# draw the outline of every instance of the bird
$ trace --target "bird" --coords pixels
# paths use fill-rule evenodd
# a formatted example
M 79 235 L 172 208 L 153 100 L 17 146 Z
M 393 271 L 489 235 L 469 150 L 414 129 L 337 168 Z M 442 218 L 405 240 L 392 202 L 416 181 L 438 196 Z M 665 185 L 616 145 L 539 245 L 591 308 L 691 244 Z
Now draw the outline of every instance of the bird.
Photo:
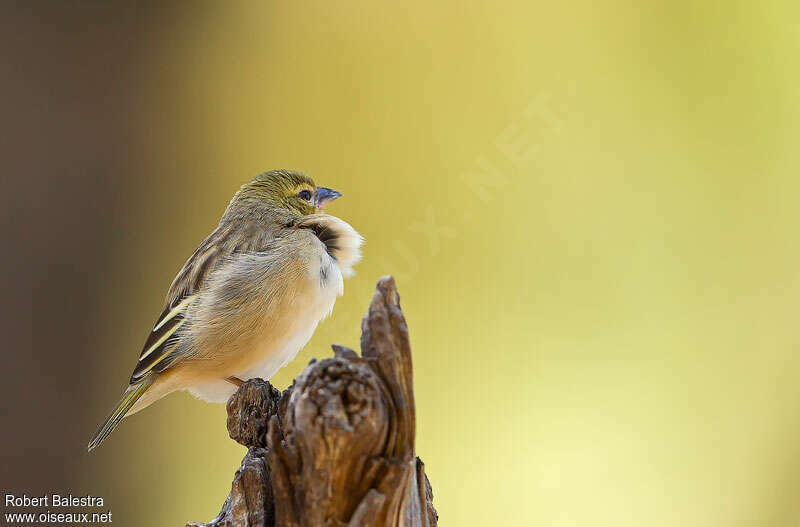
M 211 402 L 225 402 L 244 381 L 253 378 L 269 379 L 307 344 L 319 322 L 331 314 L 336 299 L 343 294 L 343 280 L 353 274 L 353 267 L 361 258 L 362 236 L 347 222 L 322 210 L 325 205 L 342 196 L 340 192 L 318 185 L 301 171 L 273 170 L 260 174 L 243 185 L 232 198 L 215 229 L 204 239 L 178 272 L 168 290 L 163 309 L 147 338 L 122 397 L 98 428 L 88 445 L 89 452 L 102 443 L 124 418 L 139 411 L 172 392 L 186 390 L 199 399 Z

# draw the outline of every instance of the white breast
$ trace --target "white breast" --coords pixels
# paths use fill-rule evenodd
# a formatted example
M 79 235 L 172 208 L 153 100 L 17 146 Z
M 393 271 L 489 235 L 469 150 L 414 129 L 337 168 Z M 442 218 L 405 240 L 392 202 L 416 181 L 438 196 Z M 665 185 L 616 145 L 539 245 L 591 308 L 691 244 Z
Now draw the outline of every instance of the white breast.
M 352 275 L 352 267 L 360 258 L 360 249 L 363 239 L 349 224 L 332 216 L 320 214 L 313 218 L 336 232 L 336 251 L 331 255 L 325 245 L 315 237 L 319 249 L 314 256 L 308 259 L 307 278 L 313 287 L 302 288 L 304 297 L 294 298 L 293 304 L 295 311 L 291 313 L 293 325 L 278 339 L 268 326 L 264 328 L 264 338 L 259 340 L 251 354 L 257 361 L 242 371 L 233 372 L 233 375 L 243 380 L 254 378 L 270 379 L 278 370 L 291 361 L 310 339 L 320 321 L 331 314 L 337 297 L 343 295 L 343 279 Z M 189 390 L 196 397 L 212 402 L 225 402 L 236 389 L 232 384 L 224 380 L 217 380 L 192 386 Z
M 314 332 L 319 322 L 331 314 L 337 297 L 343 294 L 343 278 L 342 273 L 335 261 L 326 254 L 322 262 L 311 268 L 309 278 L 315 281 L 318 286 L 310 291 L 308 298 L 297 300 L 296 305 L 303 306 L 303 311 L 296 314 L 296 324 L 285 338 L 276 343 L 270 339 L 264 339 L 270 343 L 264 345 L 268 348 L 256 350 L 256 354 L 265 358 L 253 366 L 237 375 L 241 379 L 256 378 L 269 379 L 281 368 L 296 357 L 298 352 L 307 344 Z M 321 280 L 322 275 L 327 278 Z

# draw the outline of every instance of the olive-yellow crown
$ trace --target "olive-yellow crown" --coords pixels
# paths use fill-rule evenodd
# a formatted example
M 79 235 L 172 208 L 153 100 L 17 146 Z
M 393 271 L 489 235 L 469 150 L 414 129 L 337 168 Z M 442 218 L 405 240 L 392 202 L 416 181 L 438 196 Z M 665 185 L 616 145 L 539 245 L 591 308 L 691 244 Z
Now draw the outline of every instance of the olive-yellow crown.
M 272 170 L 259 175 L 241 188 L 234 198 L 234 201 L 256 199 L 274 202 L 281 207 L 305 216 L 318 212 L 325 203 L 341 196 L 339 192 L 323 187 L 317 187 L 312 178 L 300 172 L 285 170 Z

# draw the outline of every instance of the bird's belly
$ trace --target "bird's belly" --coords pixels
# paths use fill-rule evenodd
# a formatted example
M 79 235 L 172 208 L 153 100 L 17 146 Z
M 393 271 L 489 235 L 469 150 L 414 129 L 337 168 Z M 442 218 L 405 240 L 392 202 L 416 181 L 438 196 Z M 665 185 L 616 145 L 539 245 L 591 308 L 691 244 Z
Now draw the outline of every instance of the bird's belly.
M 257 377 L 265 379 L 269 379 L 282 367 L 292 360 L 311 338 L 319 322 L 331 313 L 336 299 L 341 293 L 342 276 L 337 266 L 332 261 L 326 270 L 326 281 L 316 281 L 317 287 L 311 288 L 304 298 L 298 298 L 293 304 L 295 308 L 294 312 L 289 314 L 293 321 L 283 338 L 276 339 L 269 325 L 263 328 L 263 333 L 256 343 L 252 356 L 256 360 L 252 365 L 239 372 L 236 376 L 244 380 Z
M 245 380 L 256 378 L 270 379 L 278 370 L 291 361 L 310 339 L 320 321 L 327 317 L 332 311 L 336 298 L 343 293 L 343 277 L 339 268 L 333 260 L 323 261 L 318 268 L 309 270 L 313 280 L 312 287 L 305 288 L 303 295 L 293 298 L 285 315 L 287 324 L 280 324 L 284 329 L 277 334 L 274 317 L 265 317 L 265 323 L 259 332 L 252 340 L 252 345 L 237 362 L 237 366 L 225 374 Z M 224 380 L 214 380 L 192 386 L 188 389 L 194 396 L 210 402 L 225 402 L 235 390 L 235 386 Z
M 304 323 L 299 325 L 282 339 L 276 342 L 274 336 L 266 335 L 258 342 L 251 356 L 258 360 L 245 369 L 235 372 L 235 376 L 243 380 L 254 378 L 270 379 L 277 371 L 294 358 L 310 339 L 323 316 L 318 317 L 312 316 L 308 317 Z M 329 307 L 333 308 L 333 301 Z

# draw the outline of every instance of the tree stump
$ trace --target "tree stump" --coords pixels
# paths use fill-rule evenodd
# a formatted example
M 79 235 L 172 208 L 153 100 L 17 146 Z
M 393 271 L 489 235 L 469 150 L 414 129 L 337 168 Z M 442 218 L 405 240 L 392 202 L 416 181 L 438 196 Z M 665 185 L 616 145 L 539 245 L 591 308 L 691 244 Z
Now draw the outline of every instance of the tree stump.
M 413 393 L 411 351 L 406 324 L 393 277 L 384 277 L 379 281 L 367 315 L 362 320 L 361 357 L 349 348 L 333 345 L 334 357 L 311 362 L 290 387 L 281 393 L 264 380 L 252 379 L 243 384 L 227 403 L 229 437 L 250 448 L 234 478 L 231 491 L 218 516 L 209 523 L 188 523 L 186 527 L 378 527 L 436 527 L 438 516 L 432 504 L 432 491 L 421 461 L 415 454 L 415 407 Z

